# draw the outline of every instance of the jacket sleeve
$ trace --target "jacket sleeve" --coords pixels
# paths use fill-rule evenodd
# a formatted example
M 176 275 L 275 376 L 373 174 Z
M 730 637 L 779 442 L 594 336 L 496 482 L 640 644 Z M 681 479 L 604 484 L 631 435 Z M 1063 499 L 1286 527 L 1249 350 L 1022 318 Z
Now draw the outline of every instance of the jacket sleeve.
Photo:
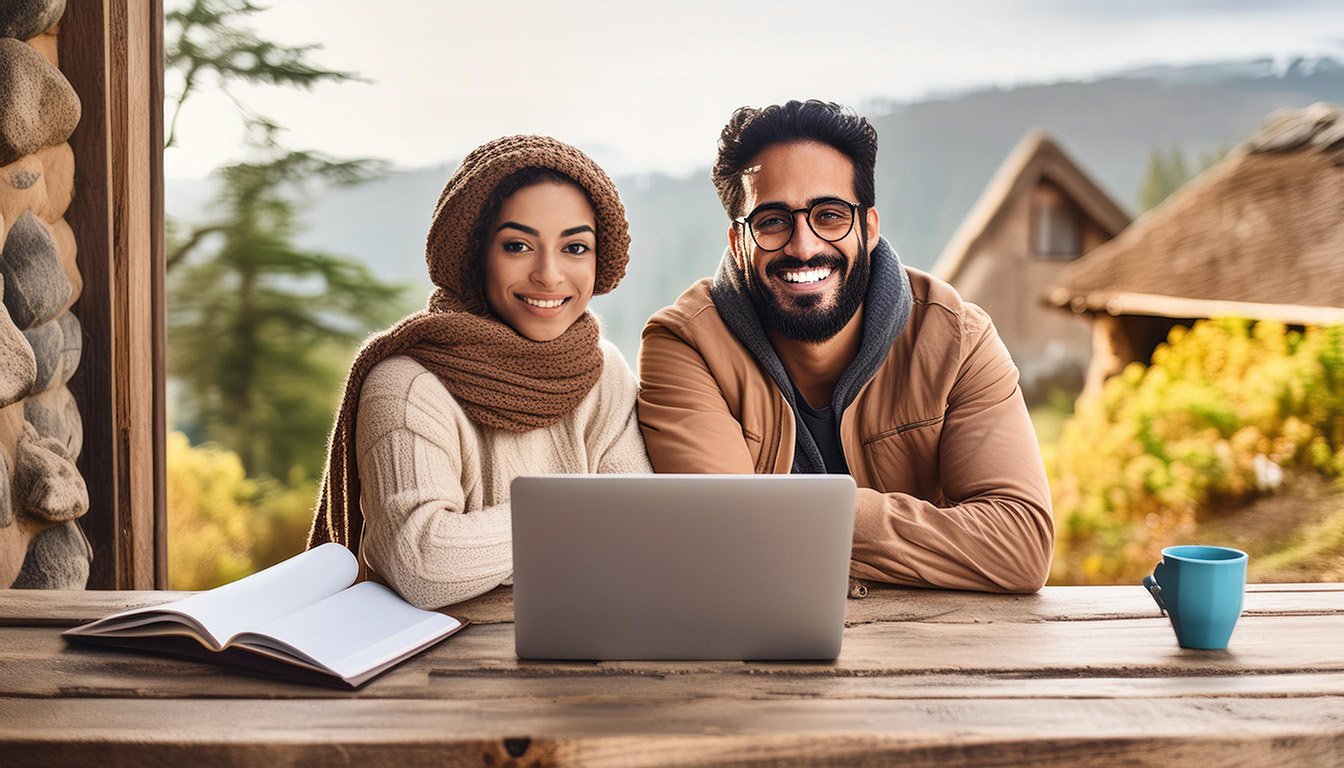
M 974 304 L 966 304 L 959 372 L 948 396 L 940 440 L 939 463 L 944 498 L 950 505 L 941 507 L 905 493 L 882 493 L 870 488 L 858 489 L 851 572 L 852 576 L 911 586 L 1017 593 L 1036 592 L 1048 579 L 1054 540 L 1050 493 L 1038 444 L 1018 383 L 1018 372 L 986 313 Z
M 651 322 L 644 330 L 639 359 L 640 393 L 638 397 L 638 419 L 653 468 L 658 473 L 721 473 L 752 474 L 755 467 L 740 424 L 730 411 L 711 372 L 699 352 L 661 323 Z

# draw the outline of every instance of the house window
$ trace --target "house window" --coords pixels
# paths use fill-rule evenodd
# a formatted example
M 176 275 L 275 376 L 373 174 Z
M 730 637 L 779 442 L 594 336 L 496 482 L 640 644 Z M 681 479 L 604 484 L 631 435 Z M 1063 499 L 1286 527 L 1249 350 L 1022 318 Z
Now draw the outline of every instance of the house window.
M 1037 258 L 1053 260 L 1073 260 L 1082 254 L 1082 214 L 1057 186 L 1047 181 L 1042 181 L 1033 196 L 1032 249 Z

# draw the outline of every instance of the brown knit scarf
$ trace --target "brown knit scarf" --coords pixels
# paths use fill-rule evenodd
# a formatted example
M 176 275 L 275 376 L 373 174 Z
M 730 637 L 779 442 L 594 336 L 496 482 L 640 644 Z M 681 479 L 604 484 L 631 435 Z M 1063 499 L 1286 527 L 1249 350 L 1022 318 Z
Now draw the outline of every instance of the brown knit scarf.
M 599 378 L 603 362 L 597 320 L 587 311 L 556 339 L 539 343 L 523 336 L 489 312 L 482 296 L 479 271 L 474 262 L 480 248 L 471 235 L 488 197 L 502 178 L 525 167 L 552 168 L 575 180 L 587 193 L 596 212 L 598 269 L 594 293 L 610 292 L 624 275 L 629 241 L 624 209 L 608 176 L 579 150 L 547 137 L 513 136 L 487 143 L 468 155 L 441 194 L 427 241 L 427 261 L 436 286 L 427 308 L 406 317 L 392 327 L 367 339 L 355 356 L 328 445 L 328 458 L 307 543 L 308 548 L 333 540 L 357 552 L 364 521 L 359 507 L 360 485 L 355 452 L 355 421 L 363 380 L 378 362 L 397 353 L 411 356 L 440 378 L 470 419 L 485 428 L 521 432 L 552 425 L 577 408 Z

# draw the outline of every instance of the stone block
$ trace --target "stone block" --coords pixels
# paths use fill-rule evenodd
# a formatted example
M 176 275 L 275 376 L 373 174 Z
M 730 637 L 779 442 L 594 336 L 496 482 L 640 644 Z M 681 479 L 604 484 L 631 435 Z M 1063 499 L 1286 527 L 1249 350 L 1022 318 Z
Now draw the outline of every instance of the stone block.
M 58 318 L 62 331 L 62 346 L 61 350 L 62 364 L 61 373 L 58 378 L 61 385 L 68 382 L 78 367 L 82 356 L 82 326 L 78 318 L 68 311 Z
M 0 275 L 5 281 L 4 304 L 16 325 L 21 329 L 31 328 L 54 319 L 68 304 L 73 288 L 62 263 L 52 229 L 30 211 L 25 211 L 9 230 L 3 249 L 0 253 Z
M 59 22 L 65 10 L 66 0 L 5 0 L 0 5 L 0 37 L 9 38 L 25 41 L 42 34 Z
M 20 437 L 23 433 L 25 423 L 23 414 L 25 407 L 22 401 L 6 407 L 0 407 L 0 450 L 8 457 L 11 473 L 14 466 L 14 459 L 17 454 L 17 447 Z
M 0 409 L 21 400 L 31 389 L 37 377 L 37 366 L 35 356 L 25 336 L 12 320 L 7 310 L 0 306 Z M 4 278 L 0 275 L 0 297 L 4 294 Z
M 50 225 L 53 238 L 55 240 L 63 271 L 71 285 L 71 293 L 63 309 L 69 309 L 78 299 L 82 291 L 83 280 L 77 262 L 78 249 L 73 230 L 66 219 L 60 218 Z
M 36 372 L 33 383 L 27 395 L 39 394 L 48 390 L 57 384 L 57 379 L 62 371 L 63 330 L 57 319 L 53 320 L 22 332 L 33 354 L 36 365 Z
M 26 424 L 19 442 L 14 477 L 14 499 L 17 512 L 52 522 L 61 522 L 78 518 L 88 511 L 89 501 L 86 485 L 66 447 L 55 438 L 43 438 L 31 424 Z
M 73 520 L 40 532 L 31 541 L 23 565 L 12 586 L 17 589 L 85 589 L 88 581 L 93 554 L 91 545 L 77 522 Z
M 29 394 L 35 396 L 67 383 L 78 365 L 82 349 L 82 327 L 72 313 L 66 312 L 56 319 L 44 324 L 22 332 L 32 351 L 36 362 L 36 372 L 35 379 Z
M 0 527 L 10 527 L 14 522 L 14 518 L 11 499 L 11 475 L 8 460 L 4 452 L 0 450 Z
M 72 460 L 77 459 L 82 449 L 82 418 L 73 395 L 67 387 L 59 386 L 49 391 L 23 400 L 23 417 L 43 438 L 51 438 L 61 443 Z
M 15 39 L 0 38 L 0 167 L 47 147 L 67 141 L 80 120 L 80 103 L 76 93 L 60 71 L 32 47 Z

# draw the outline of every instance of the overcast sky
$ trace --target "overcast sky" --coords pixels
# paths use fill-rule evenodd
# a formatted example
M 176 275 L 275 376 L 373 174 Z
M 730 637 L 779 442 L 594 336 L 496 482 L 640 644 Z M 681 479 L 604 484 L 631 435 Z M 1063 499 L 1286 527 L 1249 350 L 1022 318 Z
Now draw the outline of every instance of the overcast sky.
M 1283 64 L 1295 56 L 1344 56 L 1344 0 L 1280 0 L 1267 2 L 1196 0 L 1041 0 L 1034 2 L 747 2 L 740 0 L 669 2 L 454 2 L 431 0 L 261 0 L 269 9 L 252 17 L 261 37 L 290 44 L 319 43 L 314 59 L 324 66 L 358 72 L 373 84 L 324 85 L 309 93 L 273 88 L 237 88 L 235 96 L 288 128 L 287 145 L 349 156 L 379 156 L 401 166 L 420 167 L 457 159 L 479 143 L 509 133 L 547 133 L 586 149 L 614 174 L 635 171 L 687 172 L 710 164 L 719 130 L 735 106 L 813 97 L 860 105 L 869 98 L 907 99 L 983 86 L 1084 79 L 1121 68 L 1269 57 Z M 169 177 L 199 177 L 239 155 L 241 128 L 233 102 L 210 88 L 192 98 L 178 122 L 180 146 L 166 151 L 165 162 Z M 170 75 L 166 87 L 172 97 L 180 84 Z

